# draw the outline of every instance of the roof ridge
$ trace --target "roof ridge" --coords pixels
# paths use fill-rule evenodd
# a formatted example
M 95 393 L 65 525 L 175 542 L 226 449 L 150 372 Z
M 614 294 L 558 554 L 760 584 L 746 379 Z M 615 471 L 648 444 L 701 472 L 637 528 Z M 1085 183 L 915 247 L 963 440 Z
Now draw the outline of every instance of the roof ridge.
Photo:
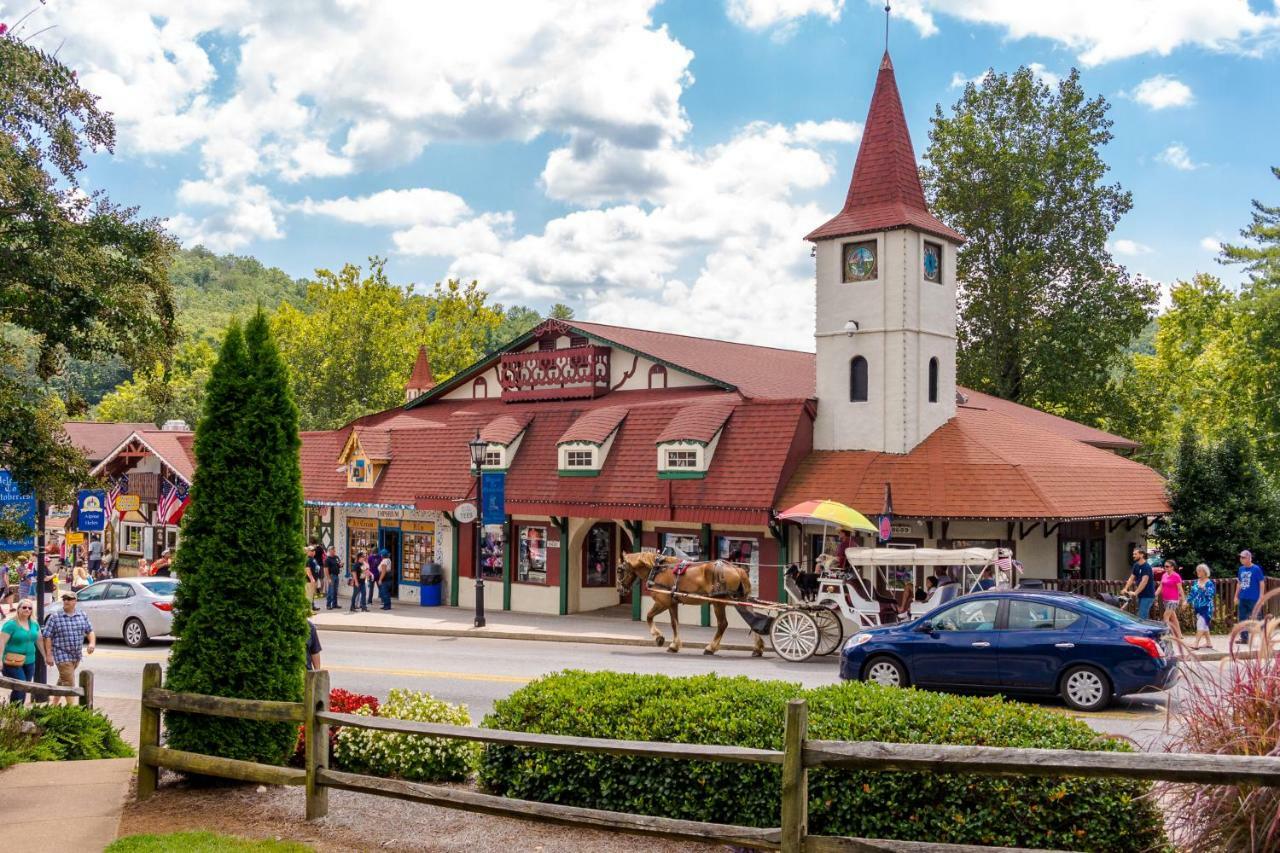
M 580 321 L 584 324 L 614 329 L 620 329 L 631 332 L 638 332 L 690 339 L 706 343 L 745 347 L 804 355 L 815 356 L 816 354 L 808 351 L 721 339 L 660 330 L 601 323 L 590 321 Z M 569 320 L 569 325 L 580 325 L 578 321 Z

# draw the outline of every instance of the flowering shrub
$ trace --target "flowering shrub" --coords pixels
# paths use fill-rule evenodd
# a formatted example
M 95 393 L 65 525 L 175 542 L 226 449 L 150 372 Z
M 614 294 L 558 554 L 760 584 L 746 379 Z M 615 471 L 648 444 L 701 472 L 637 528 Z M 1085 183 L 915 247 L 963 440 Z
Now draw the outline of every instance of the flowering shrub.
M 376 697 L 368 694 L 358 694 L 339 688 L 333 688 L 330 693 L 329 711 L 336 713 L 354 713 L 363 708 L 368 708 L 371 715 L 378 715 L 379 703 Z M 303 767 L 305 760 L 305 727 L 300 725 L 292 764 Z M 333 752 L 340 726 L 329 726 L 329 738 L 330 754 Z
M 469 742 L 346 727 L 339 733 L 334 754 L 335 764 L 346 770 L 381 776 L 392 776 L 414 781 L 457 781 L 465 779 L 471 771 L 479 752 L 479 745 Z M 394 689 L 381 707 L 379 716 L 412 721 L 470 725 L 471 721 L 466 708 L 434 699 L 428 693 Z M 367 708 L 360 708 L 356 714 L 373 715 Z

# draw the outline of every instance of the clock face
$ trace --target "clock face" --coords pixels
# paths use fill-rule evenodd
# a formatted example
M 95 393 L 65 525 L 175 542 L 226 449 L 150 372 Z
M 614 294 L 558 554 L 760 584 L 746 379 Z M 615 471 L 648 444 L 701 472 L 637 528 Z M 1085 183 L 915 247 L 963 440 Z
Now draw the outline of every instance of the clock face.
M 844 248 L 844 282 L 856 282 L 874 280 L 877 276 L 876 251 L 876 245 L 874 241 L 846 244 Z
M 926 280 L 937 283 L 941 283 L 941 246 L 931 243 L 924 243 L 924 255 L 923 259 L 924 275 Z

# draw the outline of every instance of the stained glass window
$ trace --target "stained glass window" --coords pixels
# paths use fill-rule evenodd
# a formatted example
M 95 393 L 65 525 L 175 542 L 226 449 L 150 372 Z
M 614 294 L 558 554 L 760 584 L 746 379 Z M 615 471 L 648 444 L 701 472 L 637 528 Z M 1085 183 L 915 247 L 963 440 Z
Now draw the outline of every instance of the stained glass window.
M 878 271 L 875 240 L 845 244 L 843 248 L 843 282 L 859 282 L 875 280 L 878 275 Z

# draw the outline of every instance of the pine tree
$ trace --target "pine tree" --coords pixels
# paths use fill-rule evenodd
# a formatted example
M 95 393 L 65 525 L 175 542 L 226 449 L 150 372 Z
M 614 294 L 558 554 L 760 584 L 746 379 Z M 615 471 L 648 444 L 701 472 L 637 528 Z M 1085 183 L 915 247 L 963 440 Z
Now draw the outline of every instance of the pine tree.
M 265 315 L 260 310 L 242 331 L 235 322 L 229 328 L 209 380 L 194 443 L 197 467 L 175 567 L 180 580 L 175 605 L 175 641 L 165 685 L 171 690 L 240 698 L 300 701 L 303 694 L 308 607 L 304 592 L 302 500 L 297 409 L 293 401 L 286 369 L 272 339 Z M 168 743 L 175 749 L 282 765 L 295 747 L 296 725 L 173 713 L 167 715 Z

